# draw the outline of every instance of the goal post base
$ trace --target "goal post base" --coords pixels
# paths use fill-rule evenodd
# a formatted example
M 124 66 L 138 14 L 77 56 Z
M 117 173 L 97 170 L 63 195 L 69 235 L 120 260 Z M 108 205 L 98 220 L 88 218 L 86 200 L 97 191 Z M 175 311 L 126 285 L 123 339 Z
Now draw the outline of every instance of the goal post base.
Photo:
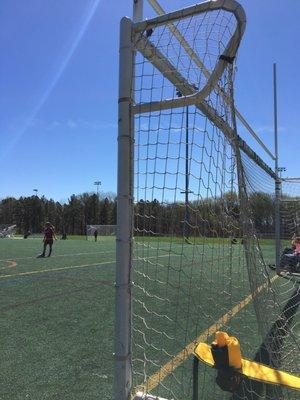
M 151 395 L 140 391 L 138 392 L 137 392 L 133 399 L 136 400 L 173 400 L 171 399 L 167 399 L 153 395 Z

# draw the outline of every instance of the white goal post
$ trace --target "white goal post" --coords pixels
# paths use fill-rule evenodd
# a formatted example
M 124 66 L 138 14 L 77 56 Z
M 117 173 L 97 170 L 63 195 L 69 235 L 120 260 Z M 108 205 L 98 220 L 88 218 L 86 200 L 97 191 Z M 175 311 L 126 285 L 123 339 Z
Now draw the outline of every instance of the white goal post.
M 7 225 L 3 224 L 0 227 L 0 238 L 10 238 L 14 237 L 14 235 L 16 231 L 17 227 L 16 225 L 6 224 Z
M 86 228 L 86 236 L 87 240 L 94 238 L 94 235 L 97 230 L 97 236 L 112 236 L 116 235 L 116 225 L 87 225 Z
M 223 130 L 228 137 L 232 140 L 232 130 L 216 113 L 210 103 L 203 101 L 216 87 L 229 63 L 233 62 L 245 28 L 246 20 L 243 8 L 234 0 L 208 1 L 148 20 L 134 23 L 128 18 L 121 19 L 120 36 L 119 96 L 118 165 L 118 202 L 116 256 L 116 314 L 115 337 L 115 400 L 128 400 L 132 394 L 132 324 L 132 283 L 133 241 L 133 201 L 135 184 L 133 167 L 134 161 L 134 122 L 135 116 L 149 113 L 153 115 L 166 111 L 193 106 L 214 121 L 218 128 Z M 203 18 L 204 31 L 209 35 L 209 14 L 217 13 L 212 18 L 217 19 L 219 13 L 229 14 L 228 21 L 231 27 L 223 32 L 224 37 L 216 49 L 200 50 L 195 47 L 195 51 L 203 51 L 206 55 L 206 68 L 210 74 L 205 73 L 195 62 L 193 55 L 186 53 L 181 61 L 182 65 L 178 64 L 173 57 L 180 57 L 175 50 L 165 53 L 163 46 L 167 46 L 167 38 L 163 38 L 164 33 L 174 22 L 178 26 L 181 22 L 185 31 L 189 31 L 189 20 L 195 24 L 188 33 L 196 37 L 190 39 L 194 46 L 197 33 L 197 18 Z M 138 72 L 134 72 L 134 64 L 140 64 L 136 59 L 137 52 L 153 66 L 153 75 L 160 74 L 165 89 L 163 98 L 153 90 L 153 97 L 147 97 L 147 89 L 144 97 L 140 97 L 141 91 L 134 94 L 135 80 L 141 79 Z M 152 42 L 152 33 L 157 30 L 162 36 L 162 42 L 157 42 L 156 47 Z M 214 32 L 210 40 L 217 41 L 218 32 Z M 141 172 L 140 189 L 143 190 L 144 183 Z M 178 42 L 179 51 L 183 53 L 182 44 Z M 225 90 L 218 87 L 217 92 Z M 225 98 L 231 103 L 226 93 Z M 137 229 L 136 234 L 141 233 Z M 189 71 L 193 77 L 189 76 Z
M 246 24 L 244 10 L 236 0 L 212 0 L 141 22 L 142 1 L 135 0 L 134 21 L 124 17 L 121 22 L 119 80 L 117 232 L 116 239 L 115 366 L 115 400 L 198 399 L 198 389 L 202 399 L 224 400 L 226 387 L 218 375 L 218 369 L 195 363 L 195 346 L 200 342 L 211 343 L 219 330 L 238 337 L 245 357 L 300 376 L 299 291 L 289 276 L 279 277 L 272 267 L 279 249 L 279 189 L 277 171 L 270 168 L 238 134 L 236 120 L 239 116 L 234 103 L 235 58 Z M 239 381 L 232 398 L 289 398 L 279 380 L 277 386 L 259 384 L 248 379 Z M 298 226 L 298 190 L 294 184 L 292 188 L 283 189 L 281 203 L 284 207 L 283 227 L 289 236 Z

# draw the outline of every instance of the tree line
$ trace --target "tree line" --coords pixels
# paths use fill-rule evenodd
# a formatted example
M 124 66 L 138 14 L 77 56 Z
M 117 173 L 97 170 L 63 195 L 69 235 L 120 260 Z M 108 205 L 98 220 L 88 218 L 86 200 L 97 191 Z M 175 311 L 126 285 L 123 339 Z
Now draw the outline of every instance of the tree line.
M 135 235 L 159 235 L 229 237 L 240 237 L 240 205 L 236 193 L 227 193 L 221 197 L 207 198 L 189 203 L 188 207 L 182 202 L 171 203 L 167 202 L 162 203 L 155 199 L 151 201 L 141 200 L 134 205 L 134 215 Z M 101 224 L 106 225 L 117 225 L 117 206 L 116 197 L 112 194 L 106 194 L 85 193 L 77 195 L 73 194 L 65 203 L 59 202 L 43 197 L 34 196 L 17 198 L 11 197 L 0 200 L 0 226 L 16 224 L 18 233 L 24 234 L 28 231 L 35 233 L 42 232 L 46 221 L 50 221 L 55 227 L 57 232 L 75 235 L 85 235 L 87 225 Z M 250 195 L 249 204 L 253 221 L 257 232 L 262 235 L 271 235 L 274 231 L 274 200 L 272 196 L 264 193 L 257 192 Z
M 86 232 L 86 225 L 101 224 L 108 225 L 112 225 L 116 224 L 116 216 L 117 208 L 115 196 L 113 194 L 99 195 L 92 193 L 85 193 L 77 195 L 72 194 L 66 203 L 56 201 L 43 197 L 33 196 L 16 198 L 12 197 L 3 198 L 0 202 L 0 226 L 17 224 L 17 233 L 23 234 L 29 231 L 32 233 L 39 233 L 43 231 L 45 222 L 48 221 L 52 223 L 58 233 L 64 233 L 74 235 L 84 235 Z
M 187 207 L 183 202 L 161 204 L 156 200 L 149 202 L 141 200 L 135 206 L 135 235 L 169 235 L 193 237 L 203 236 L 208 237 L 241 237 L 240 212 L 240 203 L 236 193 L 232 192 L 225 194 L 221 197 L 207 198 L 190 202 Z M 275 205 L 273 196 L 260 192 L 255 192 L 249 196 L 249 215 L 257 233 L 263 237 L 273 237 L 275 229 Z

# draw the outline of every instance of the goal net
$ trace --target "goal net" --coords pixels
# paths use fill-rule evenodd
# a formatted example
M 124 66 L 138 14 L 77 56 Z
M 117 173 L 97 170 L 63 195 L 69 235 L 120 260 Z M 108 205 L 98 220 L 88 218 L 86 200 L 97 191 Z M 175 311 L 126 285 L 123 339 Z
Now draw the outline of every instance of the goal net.
M 280 212 L 281 216 L 281 235 L 282 239 L 290 240 L 296 236 L 300 236 L 300 179 L 294 179 L 283 179 L 282 183 L 281 192 Z
M 193 352 L 197 342 L 211 342 L 219 329 L 239 338 L 244 357 L 293 373 L 299 373 L 299 296 L 290 282 L 277 276 L 268 266 L 275 259 L 275 174 L 249 147 L 237 134 L 234 103 L 233 84 L 236 54 L 245 26 L 244 11 L 236 1 L 217 0 L 201 4 L 135 24 L 126 18 L 121 21 L 119 125 L 118 210 L 116 298 L 116 327 L 115 352 L 116 364 L 115 387 L 117 399 L 145 399 L 150 395 L 170 399 L 192 398 Z M 216 370 L 200 363 L 197 387 L 200 399 L 296 399 L 294 390 L 244 379 L 234 393 L 224 392 L 216 382 Z
M 87 225 L 86 229 L 86 233 L 87 239 L 94 238 L 94 235 L 97 230 L 97 236 L 112 236 L 116 234 L 116 225 Z

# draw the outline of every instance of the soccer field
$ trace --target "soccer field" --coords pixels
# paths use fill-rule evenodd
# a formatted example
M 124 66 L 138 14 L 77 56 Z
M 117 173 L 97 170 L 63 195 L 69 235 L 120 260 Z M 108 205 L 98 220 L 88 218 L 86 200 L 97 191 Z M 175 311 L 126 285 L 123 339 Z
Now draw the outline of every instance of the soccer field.
M 0 240 L 1 330 L 1 399 L 81 399 L 111 399 L 113 395 L 114 282 L 115 276 L 115 237 L 101 237 L 98 243 L 82 240 L 55 241 L 53 257 L 44 259 L 36 258 L 42 249 L 41 239 L 15 240 Z M 134 258 L 135 271 L 134 276 L 134 315 L 145 313 L 144 305 L 162 310 L 167 309 L 169 318 L 176 321 L 178 328 L 170 340 L 166 342 L 160 333 L 169 330 L 170 321 L 162 318 L 157 325 L 157 313 L 148 313 L 147 325 L 156 326 L 156 331 L 147 332 L 142 322 L 134 317 L 134 366 L 136 373 L 134 383 L 137 387 L 143 383 L 143 378 L 138 372 L 144 356 L 152 360 L 147 371 L 147 376 L 153 377 L 146 383 L 155 394 L 164 395 L 169 394 L 158 383 L 157 372 L 171 360 L 174 369 L 162 379 L 166 384 L 172 376 L 185 377 L 186 385 L 191 385 L 192 357 L 188 344 L 198 338 L 213 337 L 214 330 L 230 325 L 231 332 L 241 338 L 251 336 L 243 346 L 243 353 L 250 358 L 262 357 L 260 338 L 252 301 L 249 297 L 248 277 L 246 271 L 239 271 L 236 264 L 231 265 L 232 282 L 226 281 L 218 263 L 218 254 L 213 266 L 207 265 L 206 270 L 196 268 L 193 277 L 200 284 L 188 293 L 191 284 L 189 271 L 191 266 L 204 265 L 199 255 L 210 251 L 209 239 L 205 247 L 191 246 L 173 242 L 171 253 L 169 240 L 160 240 L 160 250 L 156 248 L 155 241 L 146 248 L 141 239 L 136 246 Z M 208 399 L 217 390 L 214 383 L 215 374 L 213 370 L 200 365 L 199 388 L 200 398 Z M 148 339 L 163 343 L 163 352 L 153 347 L 143 350 L 137 345 L 141 333 L 146 343 Z M 164 286 L 160 289 L 156 282 L 164 282 L 172 267 L 172 276 L 168 278 L 169 286 L 174 289 L 168 293 L 168 302 L 160 308 L 159 303 L 166 294 Z M 276 279 L 285 289 L 281 300 L 283 305 L 289 298 L 292 284 L 285 280 Z M 139 293 L 146 271 L 150 282 L 146 300 Z M 187 326 L 187 309 L 191 316 L 199 310 L 201 305 L 201 317 L 194 315 L 199 324 Z M 274 248 L 266 242 L 263 247 L 266 259 L 272 260 Z M 177 396 L 190 390 L 179 383 L 171 389 Z M 220 391 L 218 399 L 231 398 Z M 243 246 L 237 245 L 234 251 L 239 255 Z M 160 260 L 159 265 L 148 263 L 152 260 Z M 181 327 L 189 334 L 183 338 Z M 179 262 L 182 258 L 186 260 L 185 265 Z M 179 290 L 178 282 L 179 272 L 181 281 Z M 222 304 L 217 309 L 215 303 Z M 205 385 L 200 377 L 205 377 Z M 267 284 L 261 290 L 267 290 Z
M 17 240 L 0 240 L 0 264 L 1 306 L 0 327 L 1 369 L 0 373 L 1 387 L 0 399 L 98 399 L 112 399 L 113 369 L 113 341 L 115 252 L 115 244 L 112 238 L 101 238 L 98 243 L 82 240 L 58 241 L 54 243 L 53 257 L 43 259 L 35 258 L 41 251 L 42 243 L 39 239 Z

